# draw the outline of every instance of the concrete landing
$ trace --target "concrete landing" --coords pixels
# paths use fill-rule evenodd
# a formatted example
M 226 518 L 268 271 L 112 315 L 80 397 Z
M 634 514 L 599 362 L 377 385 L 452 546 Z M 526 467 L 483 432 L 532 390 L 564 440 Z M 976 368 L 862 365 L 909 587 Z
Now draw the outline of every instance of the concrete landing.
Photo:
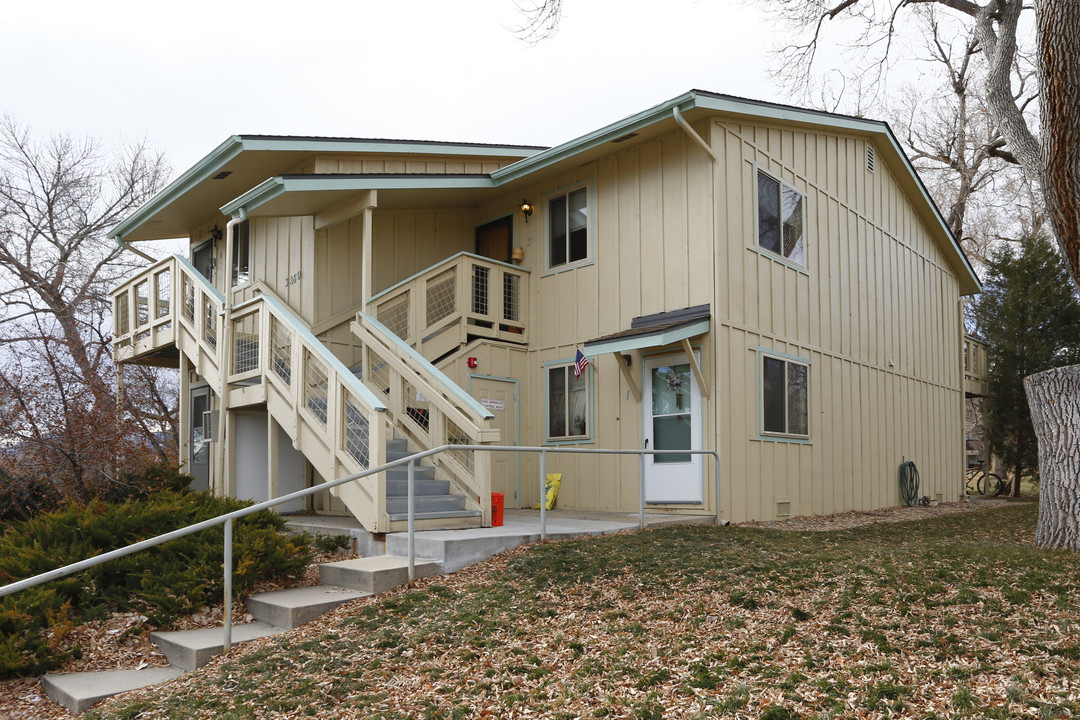
M 174 666 L 186 671 L 191 671 L 206 664 L 215 656 L 223 652 L 223 631 L 220 627 L 189 630 L 152 632 L 150 638 Z M 283 628 L 277 628 L 261 622 L 242 624 L 233 624 L 232 629 L 232 643 L 236 644 L 284 632 Z
M 525 544 L 539 542 L 541 538 L 539 511 L 523 510 L 505 510 L 504 526 L 458 530 L 438 530 L 417 532 L 415 538 L 416 555 L 433 559 L 441 565 L 444 572 L 453 572 L 481 561 L 500 552 Z M 547 539 L 556 540 L 595 535 L 604 535 L 639 528 L 639 516 L 634 514 L 594 513 L 566 511 L 549 511 L 547 519 Z M 646 527 L 655 527 L 674 524 L 715 524 L 714 516 L 646 514 Z M 396 533 L 386 536 L 386 553 L 407 556 L 408 541 L 407 533 Z
M 372 594 L 381 594 L 408 582 L 408 557 L 392 555 L 382 555 L 324 564 L 319 567 L 320 580 L 323 584 L 346 587 Z M 421 578 L 441 574 L 442 570 L 435 560 L 417 557 L 414 562 L 415 578 Z
M 64 674 L 47 674 L 42 677 L 42 685 L 47 696 L 74 713 L 82 713 L 97 703 L 116 694 L 160 683 L 180 676 L 184 672 L 175 666 L 166 668 L 147 668 L 140 670 L 126 670 L 87 672 Z
M 293 629 L 316 618 L 341 604 L 353 599 L 369 596 L 367 592 L 335 586 L 320 585 L 253 594 L 246 601 L 247 610 L 257 620 L 280 628 Z

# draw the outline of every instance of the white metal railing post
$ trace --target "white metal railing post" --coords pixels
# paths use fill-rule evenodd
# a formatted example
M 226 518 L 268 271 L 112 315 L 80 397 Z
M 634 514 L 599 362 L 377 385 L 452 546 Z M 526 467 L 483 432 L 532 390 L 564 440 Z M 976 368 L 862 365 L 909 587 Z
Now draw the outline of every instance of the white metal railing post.
M 408 578 L 410 583 L 414 581 L 415 577 L 415 501 L 414 494 L 415 472 L 415 460 L 410 460 L 408 464 L 407 481 L 407 505 L 408 527 Z
M 224 528 L 224 560 L 223 564 L 224 582 L 224 595 L 223 618 L 224 630 L 223 649 L 226 653 L 230 650 L 232 642 L 232 602 L 233 530 L 233 520 L 230 518 L 225 521 Z
M 643 453 L 639 455 L 639 530 L 644 529 L 645 525 L 645 472 L 646 466 L 645 459 L 646 455 Z
M 722 510 L 721 497 L 721 473 L 720 468 L 719 455 L 714 450 L 712 454 L 715 468 L 716 520 L 717 527 L 722 524 L 721 519 Z
M 541 535 L 541 542 L 546 541 L 546 451 L 540 451 L 540 513 Z

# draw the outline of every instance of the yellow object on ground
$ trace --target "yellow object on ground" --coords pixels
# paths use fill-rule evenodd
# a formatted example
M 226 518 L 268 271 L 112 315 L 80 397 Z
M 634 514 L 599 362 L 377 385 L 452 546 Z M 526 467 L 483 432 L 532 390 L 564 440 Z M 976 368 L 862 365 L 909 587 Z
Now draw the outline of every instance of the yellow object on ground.
M 559 488 L 561 484 L 562 473 L 548 473 L 545 479 L 545 486 L 546 510 L 551 510 L 555 504 Z M 540 510 L 540 505 L 538 502 L 533 509 Z

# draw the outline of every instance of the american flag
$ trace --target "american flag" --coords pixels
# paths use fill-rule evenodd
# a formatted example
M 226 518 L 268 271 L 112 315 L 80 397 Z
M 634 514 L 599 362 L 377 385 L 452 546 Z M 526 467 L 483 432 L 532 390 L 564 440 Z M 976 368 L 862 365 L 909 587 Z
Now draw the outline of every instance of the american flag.
M 579 378 L 582 373 L 590 363 L 587 357 L 583 355 L 583 354 L 579 348 L 576 353 L 576 357 L 574 370 L 575 378 Z

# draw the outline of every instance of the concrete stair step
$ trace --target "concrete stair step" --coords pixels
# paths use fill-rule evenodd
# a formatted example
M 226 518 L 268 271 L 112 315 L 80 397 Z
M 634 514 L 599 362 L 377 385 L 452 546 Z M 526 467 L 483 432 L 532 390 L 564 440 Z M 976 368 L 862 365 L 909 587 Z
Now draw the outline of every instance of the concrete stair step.
M 360 597 L 367 597 L 370 593 L 337 586 L 320 585 L 311 587 L 302 587 L 254 594 L 247 599 L 246 606 L 249 613 L 259 621 L 284 629 L 293 629 L 316 618 L 341 604 Z
M 454 510 L 423 512 L 415 512 L 415 520 L 463 519 L 481 518 L 482 514 L 479 510 Z M 389 515 L 390 521 L 395 523 L 399 521 L 404 522 L 408 520 L 407 511 Z M 466 523 L 461 525 L 447 525 L 441 526 L 446 528 L 457 527 L 473 527 L 474 525 L 470 523 Z M 402 532 L 403 528 L 393 528 L 392 532 Z M 430 529 L 425 527 L 425 530 Z
M 191 671 L 206 664 L 215 656 L 223 652 L 223 631 L 221 627 L 176 631 L 159 631 L 151 633 L 150 638 L 174 666 L 186 671 Z M 284 629 L 261 622 L 243 624 L 234 624 L 232 628 L 232 643 L 237 644 L 284 632 Z
M 465 510 L 465 497 L 461 495 L 426 495 L 414 497 L 414 505 L 416 514 L 424 513 L 457 511 Z M 398 514 L 408 514 L 408 496 L 394 497 L 388 496 L 386 500 L 386 511 L 392 517 Z
M 323 584 L 345 587 L 373 594 L 381 594 L 408 582 L 408 558 L 399 556 L 383 555 L 336 562 L 321 565 L 319 569 L 320 580 Z M 414 565 L 416 578 L 435 576 L 442 573 L 440 566 L 433 560 L 417 558 Z
M 435 469 L 433 466 L 417 465 L 415 472 L 415 479 L 417 482 L 434 480 Z M 402 465 L 390 469 L 386 471 L 387 481 L 399 480 L 407 483 L 408 470 L 406 465 Z
M 416 496 L 439 495 L 445 495 L 449 494 L 450 484 L 448 480 L 426 480 L 416 479 L 414 482 L 414 489 Z M 386 489 L 387 495 L 392 497 L 407 496 L 407 478 L 399 479 L 387 478 Z
M 47 696 L 74 713 L 82 713 L 97 703 L 116 694 L 160 683 L 178 677 L 184 672 L 176 666 L 166 668 L 146 668 L 139 670 L 124 670 L 85 672 L 64 674 L 47 674 L 42 677 L 42 684 Z

